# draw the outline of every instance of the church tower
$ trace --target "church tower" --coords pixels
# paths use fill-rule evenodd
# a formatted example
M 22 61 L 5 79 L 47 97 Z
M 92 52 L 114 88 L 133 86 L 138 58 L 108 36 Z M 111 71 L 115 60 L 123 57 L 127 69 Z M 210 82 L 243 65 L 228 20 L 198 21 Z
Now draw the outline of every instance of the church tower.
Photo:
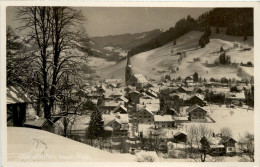
M 132 75 L 133 73 L 132 74 L 132 69 L 130 60 L 130 56 L 128 54 L 127 56 L 127 64 L 125 70 L 125 82 L 127 82 Z

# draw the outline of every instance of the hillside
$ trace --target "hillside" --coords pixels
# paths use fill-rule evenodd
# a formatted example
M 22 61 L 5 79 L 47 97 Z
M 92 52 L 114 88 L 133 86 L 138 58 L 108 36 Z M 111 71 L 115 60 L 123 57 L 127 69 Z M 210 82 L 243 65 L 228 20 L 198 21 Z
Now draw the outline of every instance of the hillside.
M 108 161 L 112 162 L 129 161 L 135 161 L 135 156 L 123 154 L 110 153 L 90 146 L 85 144 L 80 143 L 75 141 L 58 135 L 41 130 L 33 129 L 29 128 L 7 127 L 7 142 L 8 146 L 7 153 L 7 157 L 8 161 L 19 161 L 25 162 L 32 161 L 65 162 L 74 161 L 81 162 L 79 161 L 96 162 L 101 162 Z
M 104 58 L 108 60 L 114 61 L 118 61 L 121 58 L 125 57 L 130 49 L 147 42 L 155 38 L 160 35 L 162 31 L 158 29 L 154 30 L 140 33 L 129 34 L 111 35 L 100 37 L 94 37 L 90 39 L 90 43 L 92 55 L 96 57 Z
M 112 47 L 119 47 L 123 49 L 129 49 L 133 47 L 137 46 L 152 39 L 156 37 L 160 34 L 162 33 L 162 31 L 158 29 L 157 29 L 150 31 L 146 32 L 130 34 L 112 35 L 101 37 L 95 37 L 91 38 L 91 41 L 95 44 L 94 46 L 102 49 L 109 46 Z
M 219 78 L 224 76 L 228 78 L 250 78 L 253 74 L 253 67 L 243 67 L 242 70 L 244 71 L 243 75 L 238 73 L 239 67 L 235 67 L 231 65 L 215 65 L 214 62 L 219 59 L 219 54 L 213 53 L 219 51 L 221 45 L 225 50 L 229 50 L 225 53 L 231 57 L 231 62 L 241 63 L 240 62 L 247 63 L 245 62 L 249 61 L 253 62 L 253 55 L 254 51 L 253 46 L 253 38 L 249 37 L 247 41 L 243 42 L 241 37 L 229 36 L 224 33 L 226 32 L 221 32 L 217 35 L 213 30 L 210 39 L 210 43 L 204 48 L 199 49 L 186 52 L 186 58 L 183 59 L 181 64 L 179 66 L 178 63 L 179 55 L 172 55 L 171 52 L 172 48 L 176 52 L 181 51 L 185 51 L 189 49 L 194 49 L 198 44 L 199 39 L 203 32 L 195 31 L 191 31 L 176 40 L 177 44 L 178 45 L 172 46 L 172 42 L 171 42 L 161 47 L 145 52 L 140 53 L 131 57 L 131 61 L 134 73 L 140 73 L 144 74 L 147 78 L 160 79 L 162 75 L 170 74 L 172 78 L 177 78 L 178 76 L 185 77 L 194 73 L 194 72 L 198 72 L 202 77 L 208 79 L 212 77 Z M 124 76 L 124 69 L 127 61 L 123 61 L 119 63 L 105 68 L 97 69 L 97 74 L 105 78 L 112 78 L 110 77 L 123 78 Z M 245 46 L 253 47 L 250 51 L 241 51 L 238 49 L 233 49 L 233 42 L 237 42 Z M 167 70 L 170 65 L 180 69 L 175 73 L 168 73 L 170 72 L 159 73 L 159 71 Z M 200 58 L 201 61 L 197 62 L 193 62 L 193 58 Z
M 204 13 L 197 18 L 199 19 L 194 19 L 189 15 L 185 18 L 178 20 L 175 25 L 164 32 L 157 37 L 143 44 L 131 49 L 128 53 L 131 56 L 142 52 L 161 47 L 171 41 L 173 41 L 188 32 L 194 30 L 206 31 L 208 27 L 226 27 L 225 32 L 227 35 L 240 36 L 244 36 L 245 38 L 248 36 L 253 36 L 253 8 L 216 8 Z

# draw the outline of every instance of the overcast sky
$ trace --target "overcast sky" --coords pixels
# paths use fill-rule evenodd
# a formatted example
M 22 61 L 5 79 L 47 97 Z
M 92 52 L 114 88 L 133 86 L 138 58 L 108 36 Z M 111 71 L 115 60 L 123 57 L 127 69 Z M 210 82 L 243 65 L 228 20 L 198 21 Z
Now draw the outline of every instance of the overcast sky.
M 81 10 L 83 14 L 87 20 L 84 25 L 90 37 L 97 36 L 113 35 L 118 34 L 130 33 L 143 32 L 156 29 L 162 29 L 166 30 L 170 27 L 173 27 L 178 20 L 182 18 L 186 18 L 190 14 L 193 18 L 197 18 L 201 14 L 205 12 L 210 10 L 210 8 L 165 8 L 159 7 L 161 8 L 128 7 L 92 7 L 80 7 L 75 9 Z M 16 19 L 16 7 L 7 7 L 7 24 L 15 28 L 20 24 Z

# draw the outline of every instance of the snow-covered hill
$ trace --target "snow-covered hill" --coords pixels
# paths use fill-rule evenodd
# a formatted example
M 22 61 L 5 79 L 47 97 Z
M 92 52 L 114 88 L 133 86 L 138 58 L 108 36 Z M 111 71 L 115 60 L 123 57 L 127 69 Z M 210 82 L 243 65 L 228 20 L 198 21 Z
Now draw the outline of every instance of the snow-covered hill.
M 215 61 L 219 59 L 219 53 L 213 53 L 219 51 L 221 45 L 226 51 L 227 49 L 226 55 L 229 55 L 231 58 L 231 62 L 239 63 L 241 62 L 246 63 L 249 61 L 254 62 L 253 53 L 254 53 L 253 42 L 253 38 L 249 37 L 247 41 L 242 41 L 242 37 L 237 37 L 225 35 L 223 31 L 222 33 L 216 34 L 212 31 L 212 34 L 210 38 L 210 43 L 205 46 L 207 47 L 200 49 L 195 49 L 202 34 L 202 32 L 195 31 L 191 31 L 183 36 L 176 40 L 177 44 L 178 45 L 172 46 L 172 42 L 171 42 L 159 48 L 154 49 L 146 52 L 140 53 L 131 57 L 131 61 L 133 69 L 135 73 L 140 73 L 144 74 L 147 78 L 160 79 L 162 75 L 170 74 L 172 78 L 180 76 L 185 77 L 194 73 L 194 72 L 198 72 L 201 77 L 208 79 L 212 77 L 217 78 L 225 77 L 230 78 L 250 78 L 250 76 L 253 76 L 253 67 L 244 67 L 240 68 L 244 71 L 243 75 L 238 73 L 239 68 L 231 65 L 215 65 Z M 124 69 L 127 61 L 123 61 L 117 64 L 103 68 L 97 70 L 97 74 L 105 78 L 117 77 L 118 78 L 124 78 Z M 179 55 L 172 55 L 172 49 L 175 53 L 189 50 L 190 48 L 191 51 L 186 52 L 186 58 L 183 59 L 181 64 L 178 64 Z M 245 47 L 249 47 L 252 49 L 248 51 L 242 51 L 238 49 L 233 48 L 234 41 Z M 171 73 L 167 72 L 163 73 L 159 73 L 158 71 L 166 71 L 170 65 L 174 66 L 176 69 L 178 66 L 179 70 L 175 73 Z M 196 58 L 200 58 L 200 62 L 194 62 L 193 59 Z
M 111 153 L 75 141 L 58 135 L 41 130 L 33 129 L 29 128 L 7 127 L 7 146 L 7 157 L 8 161 L 21 161 L 25 162 L 36 161 L 55 162 L 53 161 L 62 162 L 70 162 L 74 161 L 81 162 L 79 161 L 96 162 L 102 162 L 106 161 L 113 162 L 119 162 L 136 161 L 136 158 L 130 154 L 125 154 Z

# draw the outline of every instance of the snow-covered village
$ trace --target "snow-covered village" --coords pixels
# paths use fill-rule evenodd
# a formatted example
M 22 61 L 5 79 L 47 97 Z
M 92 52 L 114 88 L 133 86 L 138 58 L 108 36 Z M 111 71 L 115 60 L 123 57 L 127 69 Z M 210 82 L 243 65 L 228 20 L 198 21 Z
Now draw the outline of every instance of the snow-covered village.
M 7 161 L 29 162 L 33 161 L 94 162 L 255 162 L 254 142 L 254 51 L 253 8 L 157 8 L 69 7 L 32 6 L 34 7 L 7 7 L 6 49 L 7 83 L 6 89 L 7 117 Z

